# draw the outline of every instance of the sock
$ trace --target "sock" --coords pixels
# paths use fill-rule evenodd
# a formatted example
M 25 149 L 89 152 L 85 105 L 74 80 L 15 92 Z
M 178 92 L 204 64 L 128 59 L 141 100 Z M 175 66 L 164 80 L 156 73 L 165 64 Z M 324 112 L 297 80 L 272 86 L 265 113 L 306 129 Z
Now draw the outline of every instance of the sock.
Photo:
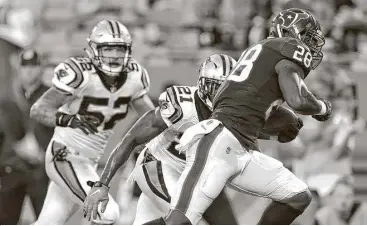
M 264 212 L 259 222 L 258 221 L 258 225 L 289 225 L 304 211 L 297 210 L 288 205 L 273 201 L 267 208 Z
M 145 223 L 142 225 L 166 225 L 166 223 L 162 217 L 159 218 Z

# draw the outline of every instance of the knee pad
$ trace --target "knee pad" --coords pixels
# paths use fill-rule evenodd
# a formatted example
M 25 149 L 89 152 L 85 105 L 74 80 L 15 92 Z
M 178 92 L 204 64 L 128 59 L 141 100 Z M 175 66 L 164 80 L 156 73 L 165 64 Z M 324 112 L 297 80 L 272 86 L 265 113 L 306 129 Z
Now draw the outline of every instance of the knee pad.
M 106 225 L 114 224 L 115 222 L 119 217 L 119 215 L 120 213 L 118 204 L 110 197 L 110 199 L 106 209 L 104 213 L 101 212 L 101 205 L 99 205 L 98 210 L 100 217 L 101 218 L 91 221 L 95 224 L 99 224 Z
M 312 198 L 312 195 L 309 189 L 306 189 L 306 190 L 297 194 L 293 195 L 293 196 L 282 201 L 284 203 L 285 203 L 295 209 L 303 212 L 308 206 L 311 202 Z

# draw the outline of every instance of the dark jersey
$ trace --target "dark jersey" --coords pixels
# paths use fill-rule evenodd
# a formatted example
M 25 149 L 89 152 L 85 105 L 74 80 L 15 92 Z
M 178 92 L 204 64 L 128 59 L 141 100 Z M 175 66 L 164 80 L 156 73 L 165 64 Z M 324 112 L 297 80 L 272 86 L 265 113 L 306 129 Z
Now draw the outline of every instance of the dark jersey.
M 272 106 L 282 103 L 284 99 L 278 83 L 278 77 L 275 67 L 280 60 L 287 59 L 299 64 L 304 70 L 306 76 L 309 72 L 311 67 L 312 56 L 308 48 L 303 45 L 299 40 L 291 38 L 270 38 L 261 41 L 253 45 L 243 52 L 236 66 L 232 71 L 228 78 L 219 89 L 214 101 L 214 109 L 211 117 L 219 120 L 232 132 L 245 148 L 258 149 L 256 141 L 261 130 L 270 111 Z

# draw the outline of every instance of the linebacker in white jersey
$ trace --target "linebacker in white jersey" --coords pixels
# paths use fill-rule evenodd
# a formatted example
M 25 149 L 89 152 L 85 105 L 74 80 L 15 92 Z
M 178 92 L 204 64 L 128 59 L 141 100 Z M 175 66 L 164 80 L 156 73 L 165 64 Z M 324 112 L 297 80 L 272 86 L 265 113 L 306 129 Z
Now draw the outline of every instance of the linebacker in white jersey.
M 70 57 L 56 67 L 52 81 L 53 85 L 32 107 L 31 116 L 46 125 L 55 127 L 54 134 L 46 153 L 46 171 L 51 180 L 42 211 L 36 224 L 64 224 L 71 215 L 83 202 L 90 188 L 87 184 L 87 180 L 98 180 L 99 176 L 96 171 L 98 161 L 101 156 L 116 123 L 125 119 L 131 107 L 140 115 L 148 111 L 154 107 L 147 94 L 149 87 L 149 80 L 147 72 L 141 65 L 131 58 L 131 37 L 126 27 L 116 20 L 102 20 L 91 30 L 88 42 L 92 52 L 88 51 L 88 57 Z M 118 218 L 119 212 L 118 206 L 115 201 L 111 201 L 104 213 L 99 213 L 95 223 L 111 224 Z
M 91 210 L 93 209 L 93 218 L 97 217 L 96 209 L 98 205 L 94 205 L 94 195 L 105 194 L 103 205 L 104 207 L 110 199 L 108 196 L 108 185 L 114 174 L 119 167 L 124 164 L 136 146 L 144 143 L 150 141 L 145 148 L 140 154 L 133 175 L 139 186 L 143 192 L 139 199 L 136 218 L 134 224 L 140 224 L 166 214 L 170 207 L 170 197 L 174 192 L 176 184 L 184 168 L 185 162 L 185 155 L 176 151 L 174 147 L 181 134 L 189 127 L 209 117 L 211 113 L 211 101 L 219 87 L 236 63 L 235 59 L 223 54 L 215 54 L 206 59 L 200 68 L 198 85 L 197 87 L 187 86 L 172 86 L 159 96 L 159 107 L 142 116 L 111 154 L 107 164 L 101 176 L 100 182 L 94 182 L 102 185 L 102 187 L 93 187 L 86 200 L 85 205 L 86 210 L 89 214 L 87 218 L 91 218 Z M 205 220 L 210 224 L 237 224 L 228 200 L 223 192 L 214 204 L 204 215 Z M 98 192 L 100 189 L 105 189 L 101 192 Z

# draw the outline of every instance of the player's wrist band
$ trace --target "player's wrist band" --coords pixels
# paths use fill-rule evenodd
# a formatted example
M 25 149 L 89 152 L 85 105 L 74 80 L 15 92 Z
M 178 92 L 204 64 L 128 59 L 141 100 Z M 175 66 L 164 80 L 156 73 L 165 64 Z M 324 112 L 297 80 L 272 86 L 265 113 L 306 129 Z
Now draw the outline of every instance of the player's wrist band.
M 94 187 L 105 187 L 109 188 L 110 187 L 105 184 L 99 181 L 98 181 L 94 182 L 93 188 Z
M 316 114 L 317 115 L 325 115 L 327 112 L 327 107 L 325 102 L 321 100 L 318 100 L 321 105 L 321 108 L 320 113 Z
M 70 121 L 71 117 L 70 115 L 60 112 L 57 112 L 56 115 L 56 126 L 67 127 Z

